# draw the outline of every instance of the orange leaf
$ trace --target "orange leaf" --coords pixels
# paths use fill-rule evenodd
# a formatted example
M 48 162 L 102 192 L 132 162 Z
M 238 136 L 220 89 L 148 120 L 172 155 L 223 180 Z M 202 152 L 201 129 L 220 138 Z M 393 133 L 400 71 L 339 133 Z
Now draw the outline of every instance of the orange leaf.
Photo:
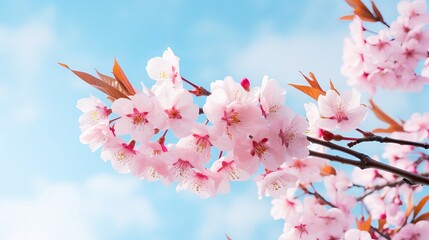
M 336 89 L 331 79 L 330 82 L 330 89 L 334 91 L 339 95 L 340 95 L 339 91 Z
M 348 15 L 340 17 L 339 19 L 342 20 L 353 20 L 355 15 L 353 13 L 352 15 Z
M 373 0 L 372 2 L 371 0 L 372 8 L 376 16 L 378 21 L 383 22 L 384 22 L 384 19 L 381 13 L 375 4 Z
M 310 78 L 309 78 L 306 76 L 301 72 L 300 72 L 302 75 L 310 85 L 312 87 L 320 90 L 323 91 L 319 84 L 317 79 L 313 73 L 311 72 L 309 72 Z
M 372 99 L 370 99 L 370 103 L 372 112 L 373 112 L 378 119 L 390 125 L 389 126 L 388 128 L 378 128 L 373 130 L 374 133 L 381 133 L 379 132 L 390 133 L 396 131 L 403 131 L 403 127 L 389 116 L 376 105 Z
M 84 81 L 106 94 L 107 94 L 109 99 L 111 99 L 115 100 L 119 98 L 127 98 L 129 97 L 117 89 L 115 87 L 87 73 L 74 70 L 70 69 L 69 66 L 63 63 L 59 63 L 59 65 L 68 69 Z
M 96 70 L 97 73 L 100 79 L 106 83 L 112 86 L 124 94 L 128 96 L 129 95 L 130 95 L 125 89 L 121 82 L 120 82 L 114 78 L 108 76 L 101 73 Z
M 410 194 L 407 201 L 406 206 L 406 219 L 408 219 L 409 215 L 410 217 L 412 210 L 413 212 L 414 207 L 413 202 L 413 193 L 410 193 Z M 414 215 L 416 215 L 415 213 Z
M 345 0 L 349 6 L 350 6 L 355 9 L 356 8 L 363 7 L 361 6 L 365 7 L 365 5 L 360 1 L 362 0 Z
M 335 168 L 331 166 L 326 164 L 325 166 L 324 164 L 324 166 L 320 168 L 320 175 L 323 176 L 336 175 L 336 170 Z
M 374 22 L 378 21 L 378 16 L 374 16 L 374 15 L 366 6 L 361 0 L 345 0 L 354 10 L 354 15 L 345 16 L 339 19 L 344 20 L 352 20 L 354 16 L 355 15 L 359 16 L 363 21 Z
M 413 223 L 417 223 L 417 222 L 425 220 L 428 221 L 429 219 L 429 212 L 426 212 L 424 213 L 417 218 L 418 219 L 413 220 Z
M 415 206 L 414 211 L 414 217 L 416 217 L 427 202 L 429 199 L 429 195 L 426 196 L 420 200 L 418 204 Z
M 122 84 L 129 94 L 127 95 L 135 95 L 136 93 L 134 89 L 130 83 L 116 59 L 114 60 L 113 73 L 114 75 L 117 80 Z
M 374 16 L 369 10 L 366 6 L 363 8 L 356 8 L 354 12 L 357 15 L 364 21 L 371 22 L 377 22 L 377 20 Z
M 319 96 L 321 95 L 325 95 L 325 92 L 316 88 L 314 88 L 310 86 L 306 86 L 293 84 L 288 84 L 291 86 L 299 90 L 317 101 Z
M 386 219 L 381 219 L 381 217 L 378 221 L 378 229 L 381 231 L 386 223 L 387 222 Z
M 371 227 L 371 214 L 366 221 L 364 221 L 364 217 L 362 216 L 360 220 L 356 220 L 357 222 L 357 228 L 362 231 L 367 231 L 368 233 Z

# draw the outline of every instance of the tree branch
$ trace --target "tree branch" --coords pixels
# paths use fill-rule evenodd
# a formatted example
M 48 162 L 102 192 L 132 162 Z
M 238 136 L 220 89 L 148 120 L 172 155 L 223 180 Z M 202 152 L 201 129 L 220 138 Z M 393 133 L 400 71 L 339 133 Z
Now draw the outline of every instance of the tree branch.
M 310 155 L 350 165 L 358 167 L 362 169 L 370 168 L 374 168 L 386 171 L 403 177 L 405 182 L 411 185 L 418 184 L 429 185 L 429 178 L 421 175 L 412 173 L 402 169 L 380 162 L 375 160 L 371 158 L 367 155 L 345 147 L 335 144 L 331 142 L 327 142 L 322 140 L 307 136 L 307 138 L 310 142 L 324 146 L 329 148 L 335 150 L 346 153 L 355 157 L 361 161 L 358 161 L 335 155 L 317 152 L 310 150 Z

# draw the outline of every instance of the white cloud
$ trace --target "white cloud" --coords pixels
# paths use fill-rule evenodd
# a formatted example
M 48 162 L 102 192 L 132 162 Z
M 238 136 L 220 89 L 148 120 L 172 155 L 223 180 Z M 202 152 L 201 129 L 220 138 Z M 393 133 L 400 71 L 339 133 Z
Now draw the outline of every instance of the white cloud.
M 234 195 L 227 203 L 218 201 L 204 210 L 201 226 L 200 226 L 195 239 L 202 239 L 209 240 L 222 239 L 222 234 L 228 234 L 233 239 L 258 239 L 257 235 L 260 230 L 264 228 L 264 224 L 270 223 L 271 224 L 275 222 L 270 216 L 270 207 L 266 202 L 257 200 L 256 192 L 247 190 L 245 193 Z M 271 235 L 271 233 L 267 232 L 265 234 Z
M 11 27 L 0 23 L 0 60 L 4 61 L 13 68 L 15 74 L 23 80 L 25 75 L 28 79 L 40 68 L 47 53 L 55 47 L 55 35 L 51 25 L 52 19 L 56 13 L 52 7 L 47 7 L 41 11 L 41 15 L 36 16 L 28 20 L 23 24 L 17 27 Z
M 128 178 L 100 175 L 91 178 L 83 184 L 67 183 L 55 183 L 39 180 L 35 187 L 34 195 L 29 197 L 17 197 L 0 200 L 0 239 L 9 240 L 55 240 L 59 239 L 66 240 L 88 240 L 105 239 L 105 235 L 119 233 L 131 229 L 136 229 L 140 231 L 149 231 L 157 227 L 159 220 L 157 215 L 152 211 L 150 202 L 137 194 L 137 183 Z
M 55 17 L 55 9 L 49 6 L 40 10 L 38 14 L 26 19 L 21 23 L 17 25 L 7 24 L 0 21 L 0 63 L 3 67 L 0 90 L 0 106 L 9 123 L 23 125 L 30 124 L 37 120 L 41 113 L 42 107 L 40 94 L 43 80 L 40 76 L 42 71 L 46 66 L 46 60 L 56 47 L 56 37 L 52 24 Z

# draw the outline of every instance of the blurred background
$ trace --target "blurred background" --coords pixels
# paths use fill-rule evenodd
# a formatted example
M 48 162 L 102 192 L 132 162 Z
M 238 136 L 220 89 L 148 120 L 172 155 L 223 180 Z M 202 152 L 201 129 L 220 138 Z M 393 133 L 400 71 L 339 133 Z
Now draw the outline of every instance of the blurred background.
M 87 240 L 110 239 L 225 239 L 225 233 L 235 240 L 276 239 L 282 232 L 282 222 L 273 220 L 270 215 L 270 199 L 258 200 L 256 186 L 253 181 L 232 185 L 232 193 L 205 200 L 186 192 L 176 193 L 175 185 L 166 187 L 159 183 L 147 183 L 127 175 L 120 175 L 99 158 L 99 152 L 93 153 L 79 142 L 78 111 L 75 106 L 78 99 L 93 94 L 105 98 L 56 62 L 64 62 L 74 69 L 95 73 L 94 68 L 103 73 L 110 73 L 114 57 L 118 60 L 131 82 L 136 86 L 153 84 L 145 72 L 146 60 L 161 54 L 169 46 L 180 58 L 181 75 L 209 89 L 210 82 L 231 75 L 237 80 L 247 76 L 255 87 L 260 83 L 264 73 L 278 80 L 287 90 L 287 104 L 302 115 L 303 103 L 312 101 L 286 84 L 304 82 L 298 71 L 306 72 L 313 71 L 325 87 L 331 78 L 339 89 L 346 89 L 345 80 L 340 73 L 343 40 L 348 34 L 348 22 L 339 22 L 338 17 L 351 12 L 344 1 L 321 0 L 317 1 L 304 0 L 194 1 L 185 0 L 133 1 L 70 1 L 34 0 L 0 0 L 0 163 L 0 239 L 11 240 L 29 239 L 34 240 L 74 239 Z M 393 116 L 405 119 L 415 110 L 428 111 L 427 107 L 414 103 L 424 99 L 424 94 L 410 95 L 390 93 L 377 95 L 376 101 Z M 378 0 L 377 4 L 389 22 L 396 18 L 396 1 Z

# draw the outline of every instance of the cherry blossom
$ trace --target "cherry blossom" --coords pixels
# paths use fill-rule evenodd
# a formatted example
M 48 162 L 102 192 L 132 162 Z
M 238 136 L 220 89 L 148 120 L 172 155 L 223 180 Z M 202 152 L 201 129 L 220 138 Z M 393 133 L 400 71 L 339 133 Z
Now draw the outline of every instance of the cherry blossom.
M 270 196 L 274 198 L 278 198 L 285 195 L 287 189 L 295 186 L 298 179 L 296 176 L 289 174 L 287 169 L 280 169 L 276 171 L 267 171 L 267 173 L 260 175 L 256 178 L 257 186 L 258 186 L 259 198 L 262 198 L 262 196 Z
M 83 131 L 87 130 L 95 126 L 100 123 L 103 125 L 105 121 L 111 113 L 112 111 L 106 107 L 106 106 L 102 101 L 92 95 L 88 98 L 81 98 L 77 103 L 77 108 L 83 112 L 79 119 L 80 127 Z
M 132 138 L 141 142 L 149 140 L 154 134 L 154 129 L 162 127 L 165 123 L 165 115 L 161 113 L 159 108 L 155 107 L 154 101 L 148 96 L 142 93 L 137 93 L 136 95 L 132 96 L 128 99 L 121 98 L 113 102 L 112 107 L 113 112 L 119 115 L 120 117 L 115 123 L 115 129 L 117 134 L 130 134 Z
M 318 103 L 319 110 L 320 114 L 320 119 L 318 120 L 318 124 L 321 128 L 329 130 L 333 130 L 348 131 L 358 127 L 361 122 L 365 119 L 366 115 L 366 109 L 360 102 L 360 95 L 356 90 L 351 91 L 347 91 L 340 95 L 334 90 L 330 90 L 326 92 L 326 96 L 319 96 Z
M 199 108 L 193 101 L 192 96 L 189 92 L 184 89 L 175 89 L 166 85 L 157 96 L 157 98 L 166 116 L 166 120 L 167 128 L 171 129 L 177 137 L 183 137 L 189 134 L 193 124 L 195 123 L 198 116 Z
M 414 224 L 410 223 L 408 224 L 404 227 L 398 233 L 393 236 L 392 240 L 422 240 L 426 239 L 429 233 L 429 222 L 427 221 L 419 221 L 418 223 Z
M 167 50 L 165 50 L 162 57 L 156 57 L 149 60 L 146 67 L 147 72 L 150 78 L 157 81 L 157 87 L 164 84 L 168 84 L 172 85 L 176 87 L 182 87 L 182 81 L 179 70 L 179 59 L 173 52 L 169 47 Z
M 103 160 L 107 160 L 111 161 L 112 167 L 120 173 L 126 173 L 130 172 L 129 166 L 130 162 L 136 158 L 138 153 L 135 149 L 135 142 L 134 140 L 127 144 L 121 140 L 115 138 L 111 140 L 104 144 L 103 149 L 101 153 L 101 157 Z
M 300 215 L 303 211 L 303 206 L 301 202 L 295 195 L 295 194 L 297 190 L 296 188 L 288 188 L 285 195 L 279 198 L 274 198 L 271 202 L 272 206 L 271 211 L 271 215 L 275 220 L 282 219 L 293 219 L 299 217 Z
M 344 238 L 344 240 L 370 240 L 372 239 L 370 234 L 368 232 L 359 230 L 357 229 L 350 229 L 345 233 Z
M 215 181 L 212 177 L 210 171 L 206 170 L 201 171 L 197 171 L 195 170 L 186 178 L 181 181 L 177 187 L 177 191 L 181 191 L 186 189 L 191 191 L 193 192 L 202 198 L 206 198 L 214 196 L 216 192 L 215 185 Z

